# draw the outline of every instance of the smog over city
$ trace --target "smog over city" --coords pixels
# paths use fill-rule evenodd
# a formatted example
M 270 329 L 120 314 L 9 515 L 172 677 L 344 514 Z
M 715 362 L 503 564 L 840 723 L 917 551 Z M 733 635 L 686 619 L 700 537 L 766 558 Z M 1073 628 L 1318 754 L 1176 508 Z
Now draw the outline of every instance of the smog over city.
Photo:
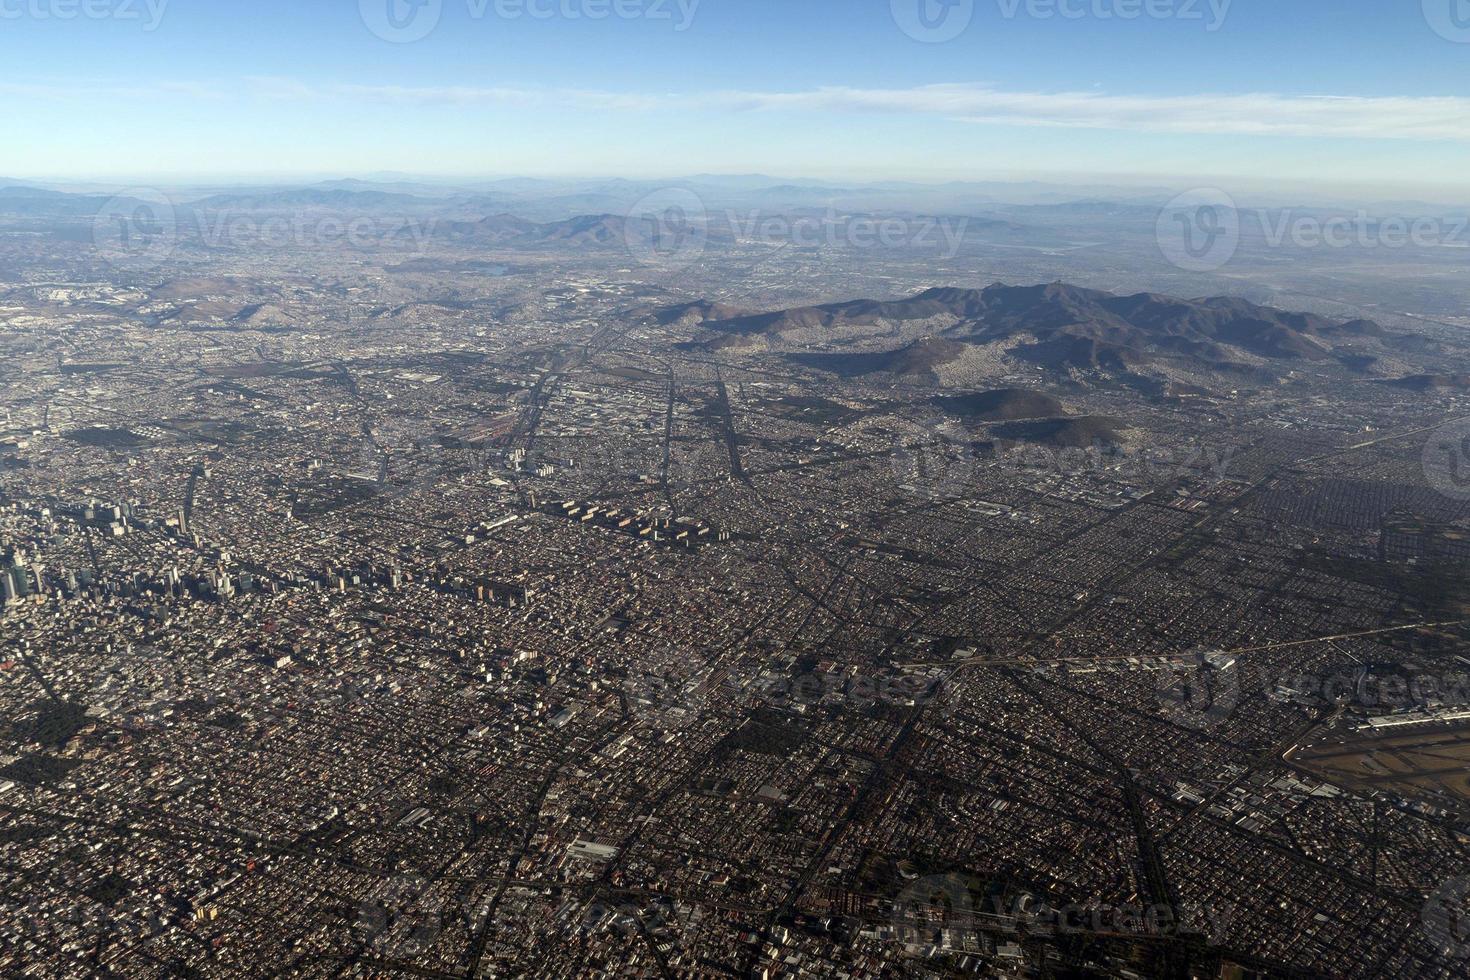
M 645 978 L 691 980 L 1458 978 L 1470 970 L 1470 42 L 1466 0 L 807 0 L 148 0 L 0 0 L 0 726 L 0 975 L 21 978 Z

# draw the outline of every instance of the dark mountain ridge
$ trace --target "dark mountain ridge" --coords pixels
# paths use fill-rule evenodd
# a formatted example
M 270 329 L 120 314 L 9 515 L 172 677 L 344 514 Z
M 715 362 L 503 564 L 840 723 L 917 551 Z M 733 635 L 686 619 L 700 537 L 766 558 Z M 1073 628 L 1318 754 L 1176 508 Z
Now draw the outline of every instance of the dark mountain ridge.
M 808 353 L 790 355 L 791 359 L 808 366 L 847 377 L 856 377 L 877 374 L 888 374 L 904 377 L 934 376 L 937 368 L 957 360 L 964 352 L 966 344 L 950 339 L 930 336 L 922 338 L 895 351 L 863 353 Z
M 969 394 L 935 398 L 937 406 L 949 413 L 977 421 L 1012 421 L 1059 417 L 1067 414 L 1064 405 L 1053 396 L 1027 389 L 1006 388 Z
M 1470 390 L 1470 374 L 1420 374 L 1399 378 L 1383 380 L 1381 383 L 1389 386 L 1424 392 L 1440 389 Z
M 785 333 L 816 328 L 829 330 L 922 320 L 940 320 L 933 332 L 939 337 L 968 344 L 1012 343 L 1012 355 L 1054 370 L 1126 372 L 1159 360 L 1175 360 L 1197 369 L 1239 371 L 1250 358 L 1288 362 L 1329 360 L 1338 341 L 1383 339 L 1388 335 L 1378 324 L 1365 320 L 1337 321 L 1307 313 L 1287 312 L 1228 297 L 1187 300 L 1149 293 L 1126 296 L 1059 283 L 1020 287 L 998 284 L 982 290 L 940 287 L 895 301 L 861 300 L 706 320 L 702 325 L 717 335 L 715 346 L 726 346 L 732 338 L 762 338 L 778 344 Z

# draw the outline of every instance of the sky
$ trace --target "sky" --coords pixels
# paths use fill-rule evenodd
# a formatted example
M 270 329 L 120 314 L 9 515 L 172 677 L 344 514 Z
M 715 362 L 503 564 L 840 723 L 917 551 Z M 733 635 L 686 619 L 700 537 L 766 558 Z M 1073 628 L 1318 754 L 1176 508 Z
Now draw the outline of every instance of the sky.
M 1266 181 L 1331 181 L 1408 189 L 1465 187 L 1470 148 L 1470 0 L 229 0 L 0 0 L 0 175 L 16 178 L 227 180 L 375 174 L 662 177 L 699 173 L 752 173 L 850 180 L 1040 179 L 1057 175 L 1120 178 L 1228 176 Z

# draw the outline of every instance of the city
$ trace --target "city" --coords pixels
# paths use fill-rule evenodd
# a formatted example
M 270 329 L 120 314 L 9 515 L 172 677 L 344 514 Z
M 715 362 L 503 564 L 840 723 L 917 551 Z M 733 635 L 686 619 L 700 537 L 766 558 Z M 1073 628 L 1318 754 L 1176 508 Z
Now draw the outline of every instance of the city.
M 142 97 L 169 146 L 117 136 L 116 157 L 60 168 L 42 107 L 80 134 L 96 95 L 11 88 L 21 140 L 1 160 L 0 249 L 0 973 L 11 977 L 1084 978 L 1462 977 L 1470 960 L 1470 199 L 1452 162 L 1470 115 L 1457 97 L 1299 94 L 1285 67 L 1271 97 L 1223 67 L 1210 123 L 1170 87 L 1137 99 L 1084 92 L 1088 36 L 1120 47 L 1198 35 L 1188 56 L 1274 43 L 1228 2 L 1138 20 L 927 2 L 774 15 L 764 4 L 622 4 L 605 21 L 578 5 L 416 5 L 287 12 L 260 28 L 179 2 L 66 22 L 46 5 L 16 15 L 26 59 L 94 29 L 127 52 L 170 52 L 193 71 L 231 37 L 283 36 L 234 94 L 169 81 Z M 683 72 L 748 17 L 785 38 L 825 27 L 887 66 L 867 89 L 816 53 L 812 87 L 784 39 L 765 61 L 667 82 L 625 65 L 663 52 Z M 948 133 L 1004 133 L 1017 154 L 1065 132 L 1097 174 L 1001 178 L 999 158 L 911 181 Z M 1078 103 L 907 74 L 931 51 L 936 73 L 1003 44 L 1058 54 Z M 544 54 L 555 35 L 567 77 L 490 89 L 465 51 L 519 55 Z M 806 132 L 841 149 L 858 124 L 873 170 L 817 175 Z M 1139 162 L 1158 148 L 1244 177 L 1165 179 Z M 241 129 L 228 166 L 195 155 L 224 105 Z M 1295 142 L 1367 148 L 1320 182 Z M 294 80 L 275 63 L 308 38 L 324 55 Z M 1410 28 L 1463 59 L 1450 27 L 1412 12 Z M 585 83 L 577 58 L 638 82 L 637 91 Z M 383 60 L 381 80 L 341 67 L 365 51 Z M 1273 186 L 1229 143 L 1295 179 Z M 575 130 L 587 155 L 563 167 L 555 158 Z M 902 150 L 910 126 L 937 137 Z

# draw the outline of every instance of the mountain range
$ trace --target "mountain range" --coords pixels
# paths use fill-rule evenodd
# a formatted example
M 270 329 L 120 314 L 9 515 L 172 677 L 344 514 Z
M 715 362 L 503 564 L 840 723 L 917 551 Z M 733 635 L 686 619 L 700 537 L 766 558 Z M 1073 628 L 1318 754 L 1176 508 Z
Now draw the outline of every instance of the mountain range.
M 1355 351 L 1378 345 L 1390 336 L 1378 324 L 1367 320 L 1338 321 L 1307 313 L 1284 312 L 1229 296 L 1187 300 L 1149 293 L 1126 296 L 1059 283 L 1033 286 L 994 285 L 984 289 L 936 288 L 895 301 L 861 300 L 767 312 L 732 314 L 729 308 L 706 303 L 687 304 L 658 311 L 660 322 L 698 323 L 706 348 L 763 349 L 780 352 L 808 366 L 846 376 L 933 374 L 973 348 L 987 348 L 1022 365 L 1058 372 L 1124 374 L 1171 367 L 1194 373 L 1243 372 L 1316 362 L 1339 364 L 1339 346 Z M 887 350 L 872 351 L 873 342 L 885 336 L 903 336 L 906 329 L 920 331 L 922 336 Z M 839 349 L 857 342 L 865 346 L 860 352 Z M 813 338 L 830 338 L 831 344 L 813 344 Z
M 643 245 L 663 243 L 677 246 L 681 229 L 672 222 L 662 223 L 651 216 L 629 217 L 613 214 L 582 215 L 567 219 L 547 222 L 535 222 L 509 214 L 497 214 L 474 221 L 451 221 L 438 223 L 433 230 L 434 236 L 459 242 L 511 247 L 551 244 L 598 247 L 621 246 L 629 243 Z M 715 229 L 710 229 L 706 240 L 719 243 L 733 241 Z

